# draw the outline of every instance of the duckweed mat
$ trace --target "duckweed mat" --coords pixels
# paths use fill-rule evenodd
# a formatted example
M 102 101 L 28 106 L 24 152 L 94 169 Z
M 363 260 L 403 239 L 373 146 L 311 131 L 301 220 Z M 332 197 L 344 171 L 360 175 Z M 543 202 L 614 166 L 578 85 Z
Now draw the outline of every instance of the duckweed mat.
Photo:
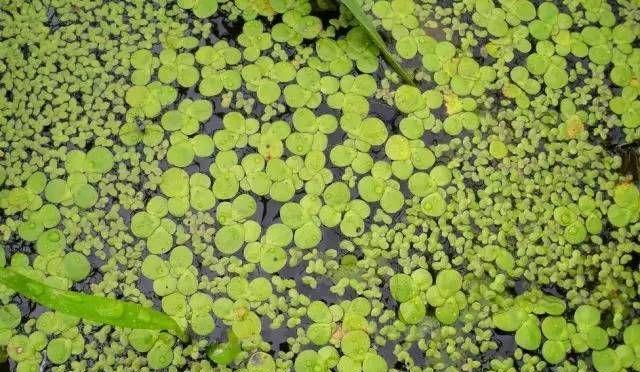
M 0 248 L 0 361 L 10 371 L 238 371 L 251 372 L 518 371 L 640 371 L 640 192 L 638 185 L 640 166 L 640 3 L 636 0 L 222 0 L 134 1 L 0 0 Z

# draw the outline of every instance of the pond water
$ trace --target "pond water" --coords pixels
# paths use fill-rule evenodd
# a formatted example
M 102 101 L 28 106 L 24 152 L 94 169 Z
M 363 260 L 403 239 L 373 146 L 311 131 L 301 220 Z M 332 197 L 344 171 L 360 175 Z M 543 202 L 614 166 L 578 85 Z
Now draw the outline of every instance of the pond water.
M 175 338 L 166 326 L 149 331 L 104 326 L 65 315 L 63 297 L 54 312 L 27 296 L 24 284 L 0 281 L 0 370 L 21 371 L 107 370 L 111 369 L 285 371 L 578 370 L 619 371 L 640 367 L 639 277 L 640 251 L 640 153 L 640 6 L 634 1 L 576 0 L 475 0 L 453 1 L 407 0 L 316 1 L 304 0 L 181 0 L 163 1 L 18 2 L 0 5 L 0 22 L 7 25 L 0 35 L 0 203 L 0 265 L 51 287 L 142 303 L 171 316 L 190 340 Z M 366 30 L 370 21 L 402 71 L 395 70 Z M 116 306 L 95 312 L 133 324 L 135 314 L 119 315 Z

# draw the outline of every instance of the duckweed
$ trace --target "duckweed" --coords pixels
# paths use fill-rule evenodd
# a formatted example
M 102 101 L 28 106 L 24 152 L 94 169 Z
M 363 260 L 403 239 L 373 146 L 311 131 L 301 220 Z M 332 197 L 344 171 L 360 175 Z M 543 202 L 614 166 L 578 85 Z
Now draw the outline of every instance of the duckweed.
M 579 371 L 616 372 L 640 369 L 639 270 L 640 194 L 640 81 L 640 10 L 636 1 L 572 0 L 463 0 L 454 2 L 403 0 L 317 0 L 39 1 L 10 1 L 0 6 L 0 309 L 0 362 L 17 371 L 102 371 L 123 370 L 295 372 L 470 371 Z

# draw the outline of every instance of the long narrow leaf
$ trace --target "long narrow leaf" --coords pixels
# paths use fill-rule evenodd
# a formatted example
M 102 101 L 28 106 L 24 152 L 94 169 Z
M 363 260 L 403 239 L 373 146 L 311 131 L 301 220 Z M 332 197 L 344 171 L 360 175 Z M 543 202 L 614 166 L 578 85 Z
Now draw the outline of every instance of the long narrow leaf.
M 357 21 L 369 35 L 371 39 L 381 52 L 384 58 L 406 83 L 413 85 L 414 83 L 413 79 L 409 73 L 398 63 L 387 47 L 384 41 L 369 18 L 364 12 L 360 4 L 355 0 L 339 0 L 346 7 L 347 7 Z
M 120 327 L 139 329 L 168 330 L 174 331 L 182 339 L 187 338 L 184 330 L 169 316 L 159 311 L 135 303 L 58 289 L 29 278 L 11 269 L 5 268 L 0 268 L 0 283 L 28 298 L 46 307 L 69 315 L 99 323 L 107 324 Z
M 233 331 L 229 329 L 228 334 L 228 341 L 223 343 L 210 345 L 207 349 L 206 352 L 209 359 L 219 365 L 223 365 L 225 366 L 233 362 L 237 356 L 241 351 L 241 347 L 240 342 L 238 338 Z

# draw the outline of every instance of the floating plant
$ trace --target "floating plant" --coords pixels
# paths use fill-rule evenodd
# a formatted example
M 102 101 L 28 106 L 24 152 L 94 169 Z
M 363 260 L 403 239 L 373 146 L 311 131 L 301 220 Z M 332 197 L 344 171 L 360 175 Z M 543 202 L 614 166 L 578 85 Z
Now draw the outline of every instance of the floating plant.
M 295 372 L 474 371 L 583 371 L 612 372 L 640 370 L 639 270 L 640 199 L 637 144 L 640 139 L 640 15 L 637 2 L 596 0 L 466 0 L 462 1 L 358 0 L 191 0 L 138 2 L 7 1 L 0 8 L 0 283 L 0 361 L 16 371 L 97 371 L 126 370 Z

